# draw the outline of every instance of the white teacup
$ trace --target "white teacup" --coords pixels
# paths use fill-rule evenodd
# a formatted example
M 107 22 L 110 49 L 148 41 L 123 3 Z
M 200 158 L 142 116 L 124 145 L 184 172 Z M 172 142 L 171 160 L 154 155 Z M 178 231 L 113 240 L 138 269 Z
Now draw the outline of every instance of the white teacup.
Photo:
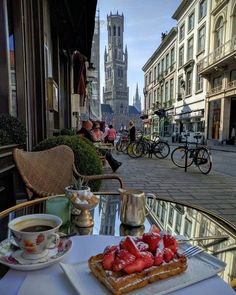
M 57 247 L 59 243 L 60 238 L 57 232 L 62 223 L 62 219 L 57 216 L 48 214 L 30 214 L 32 215 L 27 215 L 16 218 L 9 222 L 8 226 L 11 231 L 15 241 L 19 247 L 23 250 L 22 257 L 29 259 L 38 259 L 43 257 L 47 255 L 48 251 L 47 249 L 52 249 Z

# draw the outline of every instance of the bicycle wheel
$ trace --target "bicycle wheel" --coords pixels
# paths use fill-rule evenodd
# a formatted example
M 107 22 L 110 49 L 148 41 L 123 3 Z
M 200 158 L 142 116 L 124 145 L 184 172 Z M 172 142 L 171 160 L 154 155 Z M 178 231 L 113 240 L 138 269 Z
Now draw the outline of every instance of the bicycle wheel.
M 212 166 L 212 158 L 210 153 L 207 148 L 202 147 L 200 148 L 199 148 L 196 155 L 195 162 L 200 171 L 204 174 L 208 174 L 211 170 Z
M 172 161 L 176 166 L 181 168 L 185 168 L 185 158 L 188 151 L 188 148 L 184 147 L 178 147 L 174 149 L 171 154 L 171 159 Z M 193 164 L 193 158 L 191 157 L 190 159 L 190 153 L 188 153 L 187 163 L 187 167 L 191 166 L 192 162 Z
M 132 158 L 137 158 L 137 157 L 134 152 L 134 147 L 136 143 L 135 142 L 131 142 L 131 144 L 130 142 L 127 148 L 127 151 L 128 155 Z
M 127 150 L 129 142 L 127 141 L 126 141 L 122 143 L 121 148 L 121 152 L 125 153 L 126 155 L 127 151 Z
M 153 149 L 153 152 L 156 157 L 160 159 L 164 159 L 165 158 L 169 155 L 170 151 L 170 149 L 169 144 L 165 142 L 160 141 L 156 143 Z
M 133 154 L 137 157 L 135 158 L 141 157 L 144 153 L 145 147 L 144 149 L 144 144 L 141 142 L 137 142 L 139 143 L 134 143 L 133 148 Z

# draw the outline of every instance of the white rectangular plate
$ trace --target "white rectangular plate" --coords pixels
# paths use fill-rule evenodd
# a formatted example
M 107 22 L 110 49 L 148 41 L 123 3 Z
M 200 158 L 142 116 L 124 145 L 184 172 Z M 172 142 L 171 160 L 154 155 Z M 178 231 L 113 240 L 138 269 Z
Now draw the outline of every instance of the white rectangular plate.
M 225 269 L 225 263 L 214 257 L 204 252 L 188 259 L 188 266 L 187 270 L 183 273 L 174 277 L 156 282 L 156 283 L 149 284 L 145 287 L 134 291 L 129 293 L 131 295 L 137 294 L 148 295 L 152 295 L 156 294 L 160 295 L 167 294 L 176 290 L 189 286 L 193 284 L 209 278 L 215 275 L 221 271 Z M 88 261 L 77 264 L 60 264 L 67 277 L 71 283 L 80 295 L 96 294 L 97 295 L 112 294 L 93 276 L 88 267 Z

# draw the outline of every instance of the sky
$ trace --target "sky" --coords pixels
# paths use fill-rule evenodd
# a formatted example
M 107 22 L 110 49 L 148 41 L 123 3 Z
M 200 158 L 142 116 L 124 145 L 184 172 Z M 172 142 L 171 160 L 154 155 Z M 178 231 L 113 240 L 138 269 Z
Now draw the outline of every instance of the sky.
M 98 0 L 97 9 L 99 10 L 100 18 L 100 64 L 101 86 L 101 101 L 102 99 L 102 89 L 104 85 L 104 51 L 108 41 L 107 24 L 107 15 L 111 14 L 109 13 L 116 14 L 118 10 L 119 14 L 124 14 L 124 50 L 126 44 L 128 51 L 128 79 L 127 83 L 129 88 L 129 104 L 132 105 L 137 83 L 138 83 L 139 94 L 141 97 L 142 108 L 143 106 L 143 97 L 144 75 L 142 68 L 161 43 L 161 32 L 169 32 L 172 27 L 176 26 L 176 21 L 171 18 L 171 17 L 181 2 L 181 0 L 102 0 Z

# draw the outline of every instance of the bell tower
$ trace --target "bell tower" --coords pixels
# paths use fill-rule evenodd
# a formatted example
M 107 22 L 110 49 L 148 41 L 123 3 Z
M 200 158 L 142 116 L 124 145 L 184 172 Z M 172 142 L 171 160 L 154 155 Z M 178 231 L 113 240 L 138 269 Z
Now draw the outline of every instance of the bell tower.
M 123 40 L 124 26 L 124 18 L 123 14 L 119 16 L 118 11 L 115 15 L 111 13 L 107 18 L 108 43 L 107 48 L 105 48 L 104 64 L 105 72 L 105 86 L 103 90 L 103 95 L 104 103 L 110 105 L 114 113 L 113 122 L 115 128 L 119 129 L 121 125 L 127 125 L 128 110 L 129 100 L 129 89 L 127 86 L 128 53 L 127 47 L 124 48 Z

